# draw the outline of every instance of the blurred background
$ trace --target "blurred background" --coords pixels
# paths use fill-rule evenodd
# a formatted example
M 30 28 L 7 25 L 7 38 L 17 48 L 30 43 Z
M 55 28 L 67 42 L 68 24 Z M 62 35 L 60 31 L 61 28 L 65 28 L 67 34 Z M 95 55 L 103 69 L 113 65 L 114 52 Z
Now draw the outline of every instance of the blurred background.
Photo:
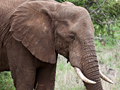
M 102 81 L 102 83 L 104 90 L 120 90 L 120 0 L 55 0 L 62 3 L 63 2 L 68 1 L 73 3 L 78 6 L 81 6 L 87 9 L 89 12 L 94 25 L 95 31 L 95 42 L 97 55 L 101 71 L 107 76 L 114 81 L 114 84 L 110 84 L 104 81 Z M 77 76 L 75 73 L 74 69 L 69 65 L 71 64 L 66 62 L 68 61 L 63 57 L 59 55 L 58 59 L 56 75 L 55 90 L 85 90 L 84 84 L 82 82 Z M 3 72 L 1 73 L 0 74 L 0 90 L 15 90 L 14 86 L 13 85 L 13 81 L 11 77 L 10 72 Z

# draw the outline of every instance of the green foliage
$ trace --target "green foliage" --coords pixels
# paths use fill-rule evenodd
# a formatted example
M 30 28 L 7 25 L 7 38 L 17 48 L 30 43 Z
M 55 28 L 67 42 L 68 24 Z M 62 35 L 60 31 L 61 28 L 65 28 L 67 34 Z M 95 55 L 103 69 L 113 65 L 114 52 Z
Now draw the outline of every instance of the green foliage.
M 101 4 L 99 1 L 99 5 L 100 7 L 96 11 L 95 13 L 91 13 L 92 18 L 94 26 L 95 26 L 95 35 L 98 35 L 100 33 L 101 35 L 112 36 L 112 38 L 114 38 L 114 34 L 116 30 L 113 28 L 112 27 L 116 26 L 120 28 L 119 25 L 120 24 L 119 20 L 120 14 L 119 15 L 120 11 L 119 13 L 120 5 L 119 7 L 120 3 L 119 1 L 117 2 L 114 0 L 105 0 L 107 1 L 103 3 L 105 4 Z M 93 10 L 96 8 L 92 8 Z
M 95 40 L 94 42 L 97 50 L 98 52 L 100 48 L 102 50 L 105 49 L 112 49 L 116 47 L 117 43 L 117 41 L 111 37 L 109 36 L 105 37 L 104 36 L 102 40 Z M 106 45 L 102 45 L 101 43 L 102 42 Z
M 116 41 L 114 39 L 110 37 L 103 37 L 105 38 L 104 41 L 106 45 L 107 46 L 111 46 L 112 47 L 116 45 Z
M 63 0 L 57 0 L 55 1 L 61 2 L 65 1 Z
M 114 0 L 112 0 L 111 4 L 109 0 L 107 3 L 108 4 L 103 6 L 105 7 L 103 7 L 105 11 L 105 12 L 109 13 L 109 17 L 113 17 L 116 16 L 114 17 L 119 18 L 120 14 L 120 1 L 117 1 L 117 2 Z M 109 5 L 109 3 L 110 3 L 110 4 Z
M 13 85 L 13 78 L 12 80 L 10 72 L 4 72 L 0 73 L 0 90 L 15 90 L 14 86 Z

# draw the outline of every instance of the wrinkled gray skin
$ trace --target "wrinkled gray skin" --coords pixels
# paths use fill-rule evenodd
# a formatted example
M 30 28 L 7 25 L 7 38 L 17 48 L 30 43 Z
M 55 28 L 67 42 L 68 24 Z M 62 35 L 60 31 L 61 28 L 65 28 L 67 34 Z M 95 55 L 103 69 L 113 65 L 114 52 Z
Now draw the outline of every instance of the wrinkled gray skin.
M 34 87 L 37 90 L 54 90 L 55 72 L 56 71 L 57 55 L 58 53 L 62 55 L 67 58 L 70 62 L 71 66 L 80 68 L 84 75 L 88 78 L 92 80 L 97 82 L 97 83 L 93 85 L 85 83 L 84 83 L 87 89 L 88 90 L 102 90 L 98 66 L 97 56 L 96 55 L 94 41 L 94 30 L 92 22 L 89 14 L 86 9 L 82 8 L 83 7 L 78 7 L 69 2 L 59 3 L 55 1 L 49 0 L 32 0 L 28 1 L 24 0 L 0 0 L 0 71 L 10 70 L 12 75 L 12 77 L 14 80 L 14 84 L 16 88 L 16 90 L 33 90 Z

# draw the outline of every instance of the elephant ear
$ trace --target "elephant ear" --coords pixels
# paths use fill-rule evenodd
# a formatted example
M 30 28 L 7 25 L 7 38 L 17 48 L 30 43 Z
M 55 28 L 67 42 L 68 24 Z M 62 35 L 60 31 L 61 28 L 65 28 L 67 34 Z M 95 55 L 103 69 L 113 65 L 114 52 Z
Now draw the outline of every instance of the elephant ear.
M 47 11 L 49 11 L 48 8 L 46 12 L 46 8 L 37 2 L 27 2 L 18 7 L 11 17 L 10 19 L 11 21 L 11 26 L 10 31 L 13 33 L 12 36 L 15 40 L 20 41 L 32 54 L 33 55 L 40 60 L 44 62 L 50 63 L 52 64 L 56 63 L 56 56 L 54 44 L 54 37 L 53 33 L 54 33 L 52 29 L 52 20 Z

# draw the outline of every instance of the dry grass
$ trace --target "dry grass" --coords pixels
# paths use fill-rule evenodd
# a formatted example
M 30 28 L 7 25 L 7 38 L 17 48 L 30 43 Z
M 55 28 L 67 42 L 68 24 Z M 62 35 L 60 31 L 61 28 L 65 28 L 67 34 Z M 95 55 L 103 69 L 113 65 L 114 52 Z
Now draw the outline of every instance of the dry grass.
M 120 46 L 117 46 L 117 47 L 111 50 L 105 50 L 104 48 L 103 52 L 99 53 L 98 52 L 98 56 L 97 54 L 99 60 L 100 66 L 101 71 L 107 76 L 114 81 L 114 84 L 110 84 L 105 82 L 106 81 L 102 81 L 102 84 L 104 88 L 104 90 L 120 90 Z
M 58 62 L 57 66 L 56 77 L 55 90 L 84 90 L 85 87 L 84 86 L 82 82 L 77 76 L 75 73 L 74 68 L 73 70 L 73 66 L 72 68 L 69 62 L 68 64 L 66 63 L 67 61 L 64 57 L 60 56 Z
M 111 50 L 110 48 L 110 50 L 102 49 L 102 52 L 97 53 L 97 56 L 99 61 L 99 65 L 102 72 L 112 80 L 114 81 L 114 84 L 110 84 L 102 80 L 102 85 L 104 89 L 105 90 L 120 90 L 120 49 L 119 47 L 118 49 L 119 46 L 117 47 L 116 48 Z M 77 76 L 75 73 L 75 72 L 72 67 L 71 67 L 69 63 L 68 64 L 66 63 L 67 61 L 64 57 L 60 56 L 58 62 L 56 74 L 56 79 L 55 90 L 85 90 L 84 84 L 82 82 Z

